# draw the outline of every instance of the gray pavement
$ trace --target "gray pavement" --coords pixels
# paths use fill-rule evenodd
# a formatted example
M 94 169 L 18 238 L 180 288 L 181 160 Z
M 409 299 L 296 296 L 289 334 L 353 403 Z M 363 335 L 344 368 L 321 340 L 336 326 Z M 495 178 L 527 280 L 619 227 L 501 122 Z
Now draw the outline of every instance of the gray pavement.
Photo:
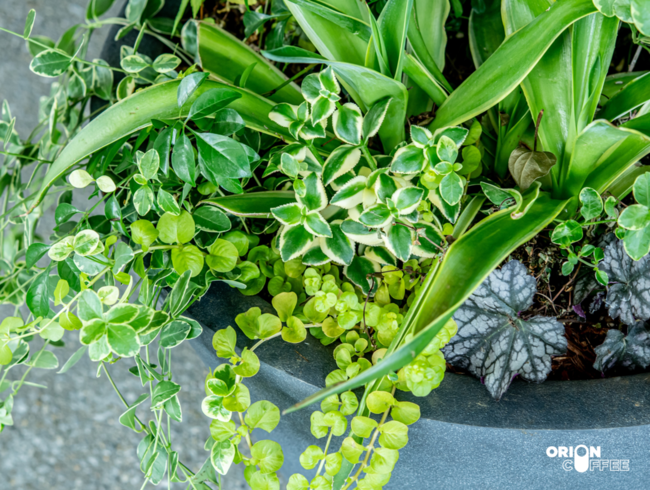
M 23 387 L 16 400 L 14 410 L 15 426 L 6 428 L 0 435 L 0 489 L 34 490 L 119 489 L 140 489 L 143 482 L 135 450 L 141 437 L 120 425 L 117 420 L 124 408 L 105 376 L 96 377 L 96 365 L 85 358 L 63 375 L 56 375 L 54 371 L 33 370 L 28 379 L 35 383 L 46 385 L 47 389 Z M 174 380 L 183 386 L 180 396 L 183 413 L 183 423 L 173 423 L 173 443 L 182 461 L 194 471 L 198 470 L 207 455 L 202 446 L 209 435 L 209 420 L 201 413 L 200 404 L 204 396 L 203 381 L 207 371 L 186 342 L 173 350 Z M 37 120 L 39 97 L 48 94 L 51 80 L 36 76 L 29 71 L 30 56 L 22 39 L 0 32 L 0 100 L 8 99 L 17 122 L 16 127 L 22 137 L 26 137 Z M 87 0 L 0 0 L 0 26 L 22 33 L 26 16 L 31 8 L 36 9 L 37 15 L 33 33 L 56 39 L 73 24 L 83 22 Z M 127 372 L 130 361 L 121 361 L 111 368 L 111 373 L 128 402 L 132 402 L 144 391 L 139 381 Z M 223 481 L 223 488 L 229 490 L 245 488 L 242 468 L 233 468 Z M 55 350 L 61 366 L 80 345 L 74 334 L 64 337 L 67 346 Z M 96 31 L 90 46 L 90 57 L 97 56 L 107 32 Z M 47 226 L 53 224 L 50 216 L 38 229 L 47 237 Z M 117 0 L 110 14 L 116 15 L 121 1 Z M 13 312 L 0 309 L 0 320 Z M 172 484 L 172 488 L 186 488 L 181 484 Z M 89 203 L 79 202 L 80 210 Z M 166 488 L 166 481 L 159 487 Z

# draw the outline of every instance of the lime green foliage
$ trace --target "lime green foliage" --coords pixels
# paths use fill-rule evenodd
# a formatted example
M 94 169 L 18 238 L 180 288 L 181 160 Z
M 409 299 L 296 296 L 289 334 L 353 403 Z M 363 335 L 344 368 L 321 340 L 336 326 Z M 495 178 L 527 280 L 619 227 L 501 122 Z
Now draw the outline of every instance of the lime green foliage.
M 647 44 L 649 19 L 639 0 L 484 1 L 394 0 L 379 2 L 292 0 L 268 1 L 261 9 L 240 0 L 247 44 L 218 27 L 201 0 L 184 0 L 174 18 L 162 18 L 162 1 L 129 0 L 118 38 L 137 31 L 135 44 L 121 48 L 119 69 L 101 60 L 86 61 L 80 30 L 101 28 L 112 0 L 92 0 L 87 12 L 89 23 L 66 32 L 58 42 L 32 34 L 36 13 L 30 12 L 22 33 L 10 33 L 28 42 L 34 74 L 58 79 L 40 103 L 39 129 L 26 139 L 16 131 L 16 119 L 5 101 L 0 112 L 2 221 L 0 299 L 17 310 L 0 328 L 0 425 L 10 425 L 13 400 L 25 379 L 11 381 L 16 365 L 54 369 L 59 363 L 51 348 L 63 342 L 67 332 L 77 332 L 83 347 L 60 368 L 67 372 L 85 353 L 105 371 L 118 360 L 130 359 L 131 372 L 151 388 L 127 407 L 119 422 L 143 436 L 137 452 L 146 480 L 157 486 L 165 478 L 197 488 L 212 484 L 234 464 L 245 463 L 245 476 L 252 489 L 277 489 L 284 457 L 280 446 L 251 432 L 272 431 L 280 421 L 279 408 L 264 400 L 253 403 L 245 381 L 265 368 L 257 347 L 265 341 L 299 343 L 311 336 L 333 349 L 333 370 L 322 380 L 326 388 L 288 410 L 320 402 L 310 419 L 312 435 L 324 443 L 307 447 L 299 459 L 305 469 L 316 470 L 311 481 L 299 474 L 290 477 L 288 489 L 380 488 L 386 484 L 420 412 L 416 404 L 400 401 L 400 391 L 425 397 L 444 380 L 445 362 L 441 350 L 457 332 L 452 314 L 511 252 L 547 228 L 564 258 L 557 273 L 575 275 L 580 264 L 607 288 L 602 235 L 612 229 L 628 255 L 638 261 L 650 251 L 650 182 L 645 168 L 633 165 L 650 151 L 649 78 L 644 72 L 608 76 L 620 18 L 636 44 Z M 162 419 L 182 420 L 178 385 L 172 378 L 171 348 L 202 333 L 200 324 L 181 315 L 207 292 L 213 281 L 223 281 L 248 296 L 261 294 L 272 302 L 274 313 L 253 308 L 240 312 L 233 325 L 213 335 L 215 354 L 229 360 L 207 376 L 202 411 L 212 419 L 205 464 L 196 474 L 180 463 Z M 474 73 L 453 85 L 443 77 L 447 29 L 457 29 L 467 14 Z M 36 224 L 56 195 L 55 226 L 47 243 L 39 243 Z M 174 51 L 151 59 L 139 49 L 146 32 Z M 108 105 L 88 122 L 85 110 L 92 96 Z M 91 192 L 90 203 L 73 204 L 73 192 L 84 187 Z M 286 76 L 288 63 L 308 63 L 292 80 Z M 135 408 L 147 402 L 152 418 L 140 419 Z M 187 11 L 204 18 L 180 24 Z M 236 346 L 239 331 L 253 343 Z M 32 340 L 40 337 L 46 342 L 33 353 Z M 37 162 L 30 178 L 23 179 L 29 163 Z M 113 71 L 126 75 L 116 85 Z M 636 203 L 622 202 L 631 191 Z M 366 387 L 360 398 L 351 390 Z

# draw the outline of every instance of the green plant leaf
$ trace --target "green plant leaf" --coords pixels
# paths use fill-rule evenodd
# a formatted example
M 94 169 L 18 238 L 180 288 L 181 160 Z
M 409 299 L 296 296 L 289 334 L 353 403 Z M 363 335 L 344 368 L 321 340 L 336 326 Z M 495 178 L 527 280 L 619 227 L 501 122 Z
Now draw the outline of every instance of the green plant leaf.
M 640 230 L 646 227 L 650 224 L 650 209 L 643 205 L 635 204 L 636 205 L 631 205 L 624 209 L 618 219 L 619 226 L 628 230 Z
M 42 243 L 32 243 L 28 248 L 26 254 L 26 261 L 25 268 L 30 269 L 47 253 L 50 248 L 51 247 L 47 245 Z
M 297 85 L 292 82 L 288 83 L 288 78 L 278 69 L 244 43 L 229 33 L 217 26 L 202 22 L 198 26 L 199 52 L 200 62 L 203 69 L 215 75 L 232 83 L 241 76 L 248 67 L 256 63 L 252 76 L 247 80 L 246 88 L 258 94 L 268 94 L 269 99 L 277 102 L 285 102 L 298 105 L 304 101 Z
M 332 126 L 337 137 L 342 140 L 351 145 L 357 145 L 361 144 L 363 117 L 359 108 L 356 104 L 346 103 L 336 110 L 332 116 Z
M 211 206 L 202 206 L 195 210 L 192 216 L 194 220 L 196 227 L 201 230 L 212 233 L 222 233 L 228 231 L 231 227 L 231 223 L 227 216 L 222 211 L 215 207 Z
M 254 217 L 271 217 L 271 209 L 295 202 L 295 196 L 293 192 L 289 191 L 268 191 L 266 192 L 255 192 L 239 195 L 235 195 L 211 198 L 200 202 L 199 204 L 207 204 L 219 207 L 225 211 L 237 216 Z
M 49 300 L 50 299 L 48 287 L 48 274 L 46 272 L 40 274 L 31 284 L 26 296 L 26 303 L 35 318 L 40 317 L 47 317 L 50 311 Z
M 148 185 L 144 185 L 137 190 L 134 194 L 133 199 L 133 203 L 136 210 L 139 215 L 142 216 L 146 215 L 150 210 L 152 206 L 154 201 L 154 197 L 153 190 Z
M 258 428 L 269 432 L 273 431 L 280 421 L 280 413 L 278 408 L 270 402 L 263 400 L 252 404 L 248 409 L 244 420 L 247 426 L 252 430 Z
M 143 250 L 147 251 L 150 245 L 158 238 L 159 232 L 149 220 L 136 220 L 131 226 L 132 237 L 135 243 L 142 245 Z
M 190 242 L 194 236 L 195 232 L 195 224 L 193 218 L 187 211 L 183 210 L 178 217 L 170 213 L 164 213 L 160 218 L 157 226 L 158 238 L 163 242 L 169 244 L 184 244 Z
M 236 352 L 235 351 L 236 342 L 237 338 L 235 330 L 230 326 L 225 329 L 217 330 L 213 337 L 212 343 L 213 347 L 216 351 L 218 357 L 225 358 L 229 358 L 235 356 Z
M 240 92 L 243 97 L 231 103 L 231 107 L 239 112 L 248 126 L 266 133 L 280 135 L 293 142 L 293 138 L 289 132 L 268 118 L 268 114 L 273 106 L 271 102 L 248 91 L 212 81 L 206 81 L 194 91 L 180 109 L 177 104 L 177 94 L 181 81 L 173 80 L 142 90 L 112 106 L 96 118 L 74 137 L 50 167 L 38 193 L 34 195 L 36 199 L 31 203 L 32 208 L 38 204 L 54 181 L 59 178 L 73 165 L 87 156 L 135 131 L 150 126 L 152 119 L 176 119 L 186 117 L 195 98 L 209 89 L 226 87 Z
M 434 1 L 424 0 L 414 0 L 407 32 L 409 42 L 418 58 L 426 68 L 446 90 L 451 91 L 451 87 L 442 74 L 445 64 L 445 51 L 447 40 L 446 31 L 444 27 L 450 8 L 448 0 L 438 0 Z
M 112 351 L 119 356 L 124 357 L 131 357 L 138 353 L 140 349 L 140 345 L 138 337 L 134 329 L 128 325 L 112 324 L 108 324 L 107 337 L 108 343 Z
M 202 174 L 215 185 L 219 185 L 219 182 L 225 179 L 237 179 L 251 176 L 250 164 L 246 152 L 241 144 L 231 138 L 221 135 L 206 133 L 197 133 L 197 141 L 199 156 L 199 164 Z
M 402 76 L 402 70 L 405 54 L 405 43 L 413 6 L 413 0 L 389 0 L 382 10 L 377 22 L 378 26 L 386 51 L 387 61 L 394 79 L 401 80 Z
M 151 405 L 152 405 L 152 408 L 162 406 L 166 401 L 170 399 L 177 394 L 181 390 L 181 386 L 179 384 L 169 381 L 161 381 L 154 387 Z
M 352 88 L 357 95 L 353 97 L 355 101 L 362 109 L 370 107 L 380 100 L 390 96 L 392 100 L 389 106 L 381 128 L 379 132 L 386 153 L 390 152 L 394 147 L 405 139 L 403 124 L 406 112 L 407 92 L 404 85 L 377 72 L 364 67 L 346 63 L 329 61 L 303 49 L 295 47 L 284 47 L 269 51 L 263 51 L 264 56 L 274 61 L 294 63 L 325 63 L 332 67 L 339 79 Z
M 177 346 L 187 338 L 191 329 L 191 325 L 185 321 L 179 320 L 175 320 L 163 326 L 163 327 L 160 333 L 159 345 L 164 348 L 171 348 Z
M 58 77 L 66 71 L 71 62 L 71 58 L 55 49 L 45 49 L 37 54 L 32 60 L 30 64 L 31 71 L 38 75 L 51 78 Z
M 331 396 L 366 384 L 400 368 L 411 361 L 426 347 L 456 310 L 493 269 L 517 247 L 537 234 L 563 210 L 567 202 L 550 199 L 549 195 L 543 194 L 532 205 L 524 220 L 513 220 L 508 210 L 496 212 L 476 225 L 451 245 L 437 273 L 427 277 L 404 321 L 401 328 L 412 327 L 415 335 L 411 341 L 400 346 L 400 335 L 396 336 L 383 360 L 349 380 L 331 385 L 285 411 L 289 413 Z M 485 252 L 476 255 L 477 248 Z M 490 247 L 486 241 L 486 237 L 490 237 Z
M 178 274 L 182 274 L 187 271 L 191 271 L 191 277 L 195 277 L 198 276 L 203 268 L 204 260 L 203 253 L 195 245 L 186 245 L 179 249 L 177 248 L 172 250 L 171 256 L 174 269 Z
M 244 348 L 241 355 L 242 362 L 238 365 L 233 368 L 233 370 L 238 376 L 245 377 L 251 377 L 257 374 L 259 370 L 260 366 L 260 362 L 258 357 L 254 352 Z
M 637 202 L 643 206 L 650 207 L 650 175 L 646 174 L 643 174 L 636 178 L 633 187 L 634 197 Z
M 236 247 L 229 241 L 222 239 L 217 239 L 209 248 L 208 250 L 210 254 L 206 260 L 209 267 L 219 272 L 229 272 L 235 268 L 239 254 Z
M 364 18 L 359 5 L 351 2 L 337 2 L 336 8 L 339 12 L 323 4 L 308 0 L 302 0 L 298 2 L 284 2 L 298 23 L 305 32 L 309 32 L 309 39 L 321 54 L 330 60 L 336 60 L 363 66 L 367 49 L 370 30 L 356 22 L 356 28 L 350 29 L 341 29 L 341 23 L 360 21 Z
M 551 238 L 552 242 L 568 248 L 571 243 L 574 243 L 582 239 L 583 235 L 582 227 L 575 220 L 570 220 L 559 224 L 553 231 Z
M 570 2 L 562 2 L 538 16 L 528 24 L 507 38 L 494 53 L 482 64 L 480 68 L 461 84 L 438 110 L 430 129 L 435 129 L 459 124 L 485 111 L 507 96 L 517 85 L 523 81 L 551 45 L 567 27 L 579 19 L 596 11 L 592 0 L 578 0 Z M 504 72 L 503 67 L 505 63 L 513 68 Z
M 242 97 L 241 93 L 231 89 L 225 88 L 217 88 L 215 89 L 210 89 L 199 96 L 194 102 L 191 107 L 188 115 L 188 119 L 196 120 L 213 114 L 228 105 L 232 102 Z
M 601 197 L 596 190 L 586 187 L 580 193 L 579 198 L 582 205 L 580 213 L 586 221 L 599 217 L 603 210 L 603 203 Z
M 30 37 L 34 23 L 36 13 L 34 9 L 31 9 L 28 14 L 27 17 L 24 28 L 23 37 L 24 39 L 28 39 Z
M 633 110 L 641 105 L 650 99 L 650 74 L 646 74 L 634 79 L 625 85 L 623 89 L 614 94 L 604 105 L 598 115 L 598 117 L 612 121 Z
M 598 120 L 587 126 L 576 140 L 570 163 L 562 168 L 562 173 L 559 177 L 558 194 L 568 197 L 578 195 L 582 187 L 590 187 L 601 193 L 620 175 L 621 175 L 635 162 L 650 151 L 650 137 L 636 130 L 625 127 L 616 127 L 606 121 Z M 616 151 L 610 152 L 611 147 L 616 147 Z

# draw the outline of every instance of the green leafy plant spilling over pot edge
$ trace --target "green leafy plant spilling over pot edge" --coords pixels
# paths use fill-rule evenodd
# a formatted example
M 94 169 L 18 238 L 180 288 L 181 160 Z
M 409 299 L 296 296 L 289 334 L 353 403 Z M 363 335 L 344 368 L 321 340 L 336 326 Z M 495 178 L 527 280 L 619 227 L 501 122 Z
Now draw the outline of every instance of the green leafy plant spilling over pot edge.
M 501 399 L 515 377 L 542 383 L 551 371 L 551 358 L 567 352 L 567 333 L 553 301 L 564 291 L 574 291 L 572 310 L 585 318 L 582 302 L 592 295 L 591 312 L 603 306 L 629 330 L 610 329 L 595 353 L 594 369 L 645 368 L 650 364 L 648 257 L 650 249 L 650 176 L 639 162 L 650 150 L 648 72 L 608 75 L 618 33 L 630 31 L 639 55 L 646 46 L 650 15 L 641 1 L 521 0 L 471 2 L 440 0 L 327 1 L 295 0 L 227 3 L 222 10 L 203 0 L 182 0 L 174 17 L 162 16 L 163 0 L 128 0 L 124 18 L 99 19 L 114 2 L 90 0 L 86 24 L 73 27 L 57 42 L 32 33 L 36 13 L 30 11 L 23 33 L 5 32 L 24 39 L 32 54 L 31 71 L 54 80 L 50 96 L 42 99 L 39 124 L 26 139 L 17 133 L 8 102 L 3 103 L 0 133 L 3 145 L 0 299 L 15 310 L 0 323 L 0 429 L 11 424 L 14 399 L 33 368 L 56 369 L 60 362 L 51 347 L 63 345 L 64 336 L 78 335 L 81 347 L 60 369 L 67 372 L 85 353 L 111 381 L 126 409 L 119 422 L 143 436 L 136 452 L 146 481 L 186 482 L 189 488 L 213 488 L 234 464 L 245 464 L 245 477 L 252 489 L 277 489 L 285 455 L 277 442 L 258 438 L 282 425 L 280 408 L 287 413 L 312 405 L 311 432 L 316 440 L 299 457 L 306 474 L 290 475 L 287 489 L 378 489 L 386 485 L 421 411 L 416 403 L 401 401 L 401 391 L 423 398 L 442 383 L 447 361 L 480 377 L 492 397 Z M 241 311 L 230 327 L 215 332 L 212 345 L 223 363 L 207 375 L 202 410 L 211 421 L 205 464 L 196 472 L 183 464 L 170 439 L 170 420 L 182 421 L 179 385 L 172 378 L 171 349 L 202 334 L 201 324 L 183 314 L 217 281 L 223 281 L 246 296 L 261 295 L 271 301 L 275 314 L 256 307 Z M 320 391 L 290 408 L 263 400 L 253 403 L 245 381 L 261 369 L 257 347 L 265 342 L 303 343 L 309 335 L 332 347 L 333 363 Z M 445 77 L 447 33 L 463 28 L 464 12 L 475 71 L 458 83 Z M 120 66 L 84 58 L 93 29 L 117 23 Z M 506 259 L 539 238 L 546 240 L 552 256 L 542 274 L 534 277 L 525 263 Z M 127 363 L 144 388 L 137 400 L 126 400 L 112 380 L 108 367 Z M 48 238 L 36 233 L 36 224 L 50 207 L 56 223 Z M 239 40 L 214 19 L 241 18 L 245 40 Z M 569 278 L 555 298 L 545 296 L 551 273 Z M 153 58 L 142 53 L 141 43 L 155 40 L 169 52 Z M 239 351 L 236 328 L 256 343 Z M 556 314 L 534 308 L 544 296 Z M 150 406 L 148 419 L 136 412 Z

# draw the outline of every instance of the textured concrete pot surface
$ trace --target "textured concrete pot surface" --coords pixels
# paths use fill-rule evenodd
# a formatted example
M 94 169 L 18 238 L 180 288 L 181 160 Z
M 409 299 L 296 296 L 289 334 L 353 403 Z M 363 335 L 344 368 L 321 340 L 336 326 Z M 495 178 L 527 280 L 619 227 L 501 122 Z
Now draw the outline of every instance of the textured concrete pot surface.
M 589 381 L 549 382 L 537 385 L 516 380 L 500 402 L 493 401 L 479 381 L 472 377 L 447 373 L 442 384 L 426 398 L 416 398 L 398 391 L 397 398 L 417 402 L 422 408 L 422 419 L 410 427 L 408 445 L 400 451 L 400 458 L 387 489 L 414 488 L 567 488 L 608 488 L 645 489 L 650 475 L 647 456 L 650 445 L 649 374 Z M 334 346 L 324 346 L 309 334 L 302 344 L 288 344 L 278 338 L 265 343 L 256 350 L 262 363 L 260 373 L 246 381 L 253 400 L 268 399 L 283 410 L 322 388 L 327 374 L 337 368 L 331 353 Z M 191 342 L 200 358 L 212 369 L 221 363 L 212 346 L 214 332 L 230 325 L 236 327 L 234 317 L 256 305 L 268 313 L 275 310 L 260 297 L 246 297 L 223 283 L 214 283 L 208 293 L 187 311 L 204 327 L 203 335 Z M 287 477 L 298 471 L 308 476 L 315 472 L 301 469 L 298 458 L 308 445 L 325 445 L 311 435 L 309 418 L 315 406 L 284 416 L 273 434 L 253 433 L 257 439 L 272 439 L 282 443 L 286 461 L 281 472 Z M 579 445 L 594 446 L 589 469 L 585 472 L 576 472 L 573 451 Z M 238 348 L 251 347 L 254 343 L 235 327 L 238 335 Z M 567 457 L 563 456 L 562 447 L 567 447 Z

